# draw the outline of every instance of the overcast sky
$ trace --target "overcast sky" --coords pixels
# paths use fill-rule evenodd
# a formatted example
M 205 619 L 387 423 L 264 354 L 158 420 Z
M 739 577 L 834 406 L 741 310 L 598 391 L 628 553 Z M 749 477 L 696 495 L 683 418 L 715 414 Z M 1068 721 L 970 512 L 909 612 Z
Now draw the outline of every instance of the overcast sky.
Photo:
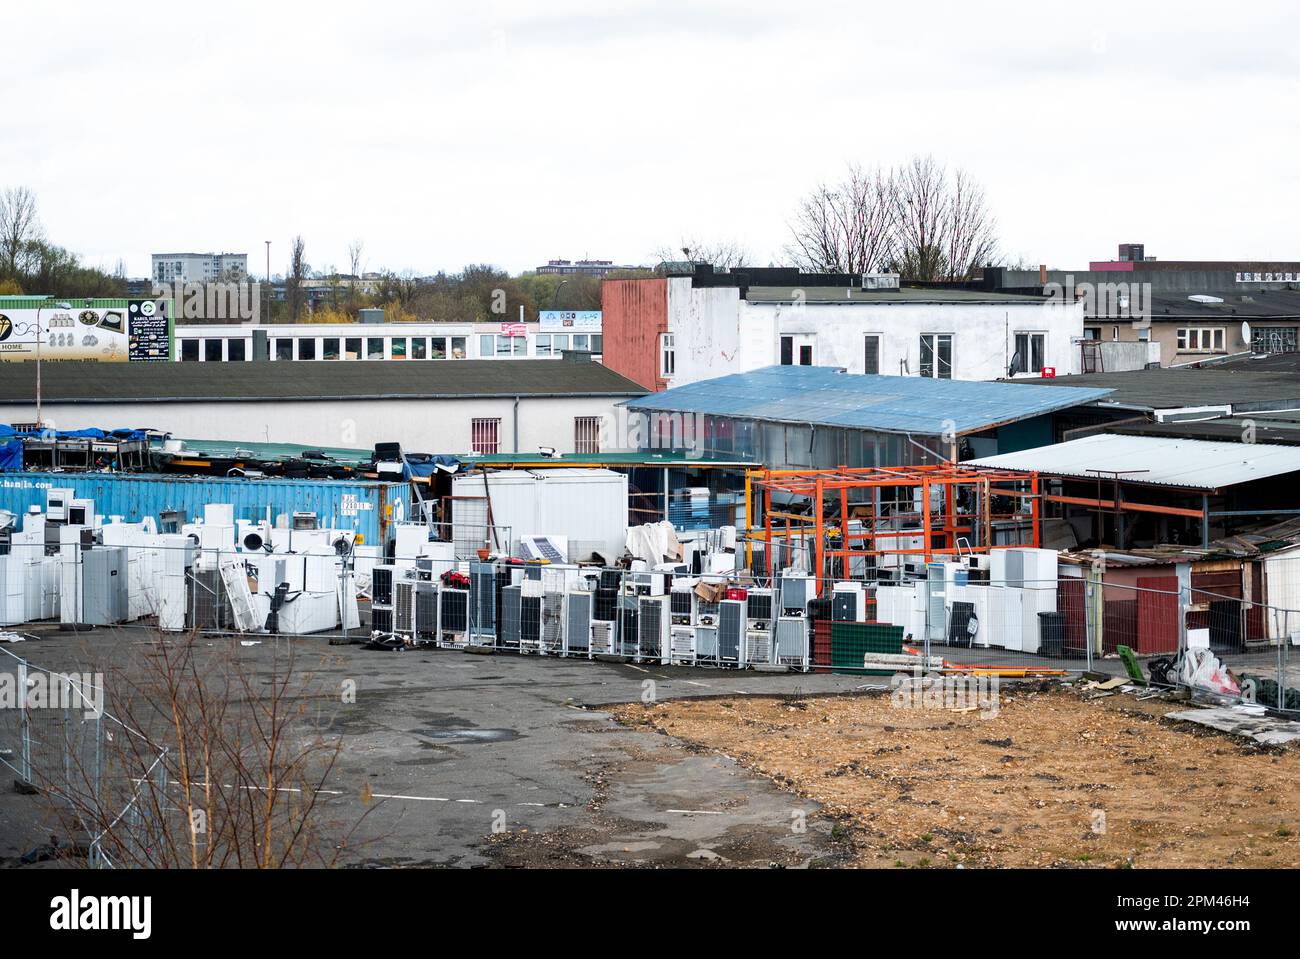
M 740 241 L 759 262 L 781 262 L 789 217 L 800 195 L 854 163 L 888 163 L 922 152 L 969 171 L 984 184 L 1007 256 L 1067 269 L 1112 256 L 1119 241 L 1142 242 L 1158 258 L 1300 258 L 1296 229 L 1300 188 L 1300 14 L 1293 3 L 988 3 L 666 2 L 326 3 L 38 2 L 5 5 L 0 185 L 34 188 L 49 238 L 110 269 L 120 256 L 133 276 L 147 276 L 151 251 L 248 251 L 253 272 L 264 271 L 264 240 L 272 239 L 272 270 L 283 271 L 290 237 L 301 232 L 312 268 L 346 268 L 349 240 L 365 241 L 365 267 L 429 273 L 487 261 L 517 272 L 558 256 L 642 263 L 683 236 Z

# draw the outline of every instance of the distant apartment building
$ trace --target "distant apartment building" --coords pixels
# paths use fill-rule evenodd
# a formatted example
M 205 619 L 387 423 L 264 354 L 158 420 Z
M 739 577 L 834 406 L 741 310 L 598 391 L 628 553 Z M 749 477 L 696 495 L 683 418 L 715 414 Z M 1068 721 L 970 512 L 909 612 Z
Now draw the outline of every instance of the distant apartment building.
M 639 267 L 627 265 L 616 265 L 610 260 L 597 260 L 585 259 L 574 261 L 563 259 L 552 259 L 546 264 L 536 268 L 536 273 L 543 275 L 586 275 L 598 277 L 603 277 L 614 271 L 635 270 Z
M 874 276 L 802 273 L 792 269 L 754 267 L 720 274 L 703 265 L 689 275 L 604 281 L 602 292 L 604 364 L 651 390 L 661 390 L 774 365 L 833 366 L 850 372 L 961 380 L 991 380 L 1006 377 L 1047 377 L 1078 372 L 1084 313 L 1081 304 L 1048 301 L 1041 293 L 1017 295 L 956 286 L 911 287 L 900 284 L 897 275 Z
M 246 279 L 248 275 L 247 253 L 152 253 L 151 279 L 156 283 L 163 284 L 212 282 L 225 279 L 238 280 Z

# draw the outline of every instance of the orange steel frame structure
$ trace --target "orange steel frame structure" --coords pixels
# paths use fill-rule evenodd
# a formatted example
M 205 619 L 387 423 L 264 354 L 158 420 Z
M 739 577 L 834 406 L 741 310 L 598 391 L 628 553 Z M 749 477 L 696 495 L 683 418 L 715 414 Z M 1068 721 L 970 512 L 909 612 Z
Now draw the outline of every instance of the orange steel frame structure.
M 748 531 L 753 532 L 753 492 L 761 490 L 766 567 L 771 576 L 774 537 L 790 542 L 797 535 L 813 534 L 813 569 L 820 593 L 826 556 L 839 556 L 847 570 L 852 556 L 917 555 L 929 562 L 936 553 L 957 553 L 959 538 L 966 537 L 969 552 L 985 553 L 991 549 L 991 523 L 997 519 L 1024 518 L 1024 513 L 992 514 L 992 498 L 1000 496 L 1028 500 L 1032 547 L 1039 548 L 1041 507 L 1038 473 L 972 469 L 950 464 L 901 467 L 838 468 L 831 470 L 752 470 L 746 476 L 746 518 Z M 886 489 L 902 490 L 920 488 L 922 508 L 919 513 L 850 516 L 850 491 Z M 807 515 L 772 510 L 773 491 L 810 498 L 813 511 Z M 840 547 L 826 549 L 826 504 L 839 498 Z M 957 491 L 964 486 L 974 490 L 981 508 L 970 514 L 956 514 Z M 875 529 L 879 519 L 896 519 L 910 515 L 919 519 L 919 529 Z M 936 488 L 943 490 L 942 525 L 935 525 L 930 492 Z M 923 544 L 920 549 L 888 545 L 891 539 L 921 536 Z M 848 519 L 862 519 L 864 529 L 859 533 L 848 533 Z M 863 548 L 853 549 L 853 541 L 862 541 Z M 774 523 L 784 523 L 784 529 L 774 528 Z M 872 495 L 872 510 L 878 496 Z

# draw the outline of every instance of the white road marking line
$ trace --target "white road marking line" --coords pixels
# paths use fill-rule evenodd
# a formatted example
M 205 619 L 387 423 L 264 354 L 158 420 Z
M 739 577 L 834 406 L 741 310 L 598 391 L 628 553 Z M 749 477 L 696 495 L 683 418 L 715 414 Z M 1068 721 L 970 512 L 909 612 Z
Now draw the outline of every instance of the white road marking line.
M 705 688 L 711 688 L 709 684 L 704 683 L 695 681 L 686 680 L 685 683 L 695 686 Z
M 649 670 L 632 664 L 626 664 L 631 668 L 638 671 L 645 673 L 649 673 Z

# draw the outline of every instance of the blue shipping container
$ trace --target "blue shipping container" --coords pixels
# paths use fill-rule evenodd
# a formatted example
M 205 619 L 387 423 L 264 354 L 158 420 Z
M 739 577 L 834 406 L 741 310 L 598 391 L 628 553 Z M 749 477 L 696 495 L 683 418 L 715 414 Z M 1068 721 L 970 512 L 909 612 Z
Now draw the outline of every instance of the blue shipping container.
M 68 473 L 34 472 L 0 472 L 0 507 L 21 515 L 34 505 L 45 508 L 45 491 L 52 488 L 72 489 L 76 498 L 93 499 L 95 512 L 107 518 L 118 514 L 127 522 L 137 522 L 150 515 L 157 520 L 163 511 L 180 510 L 191 521 L 202 518 L 205 503 L 232 503 L 236 519 L 258 520 L 266 518 L 269 510 L 272 523 L 278 515 L 314 511 L 321 527 L 356 530 L 366 544 L 383 545 L 393 523 L 405 521 L 410 494 L 408 485 L 401 483 L 361 482 L 312 479 L 197 477 L 150 474 Z

